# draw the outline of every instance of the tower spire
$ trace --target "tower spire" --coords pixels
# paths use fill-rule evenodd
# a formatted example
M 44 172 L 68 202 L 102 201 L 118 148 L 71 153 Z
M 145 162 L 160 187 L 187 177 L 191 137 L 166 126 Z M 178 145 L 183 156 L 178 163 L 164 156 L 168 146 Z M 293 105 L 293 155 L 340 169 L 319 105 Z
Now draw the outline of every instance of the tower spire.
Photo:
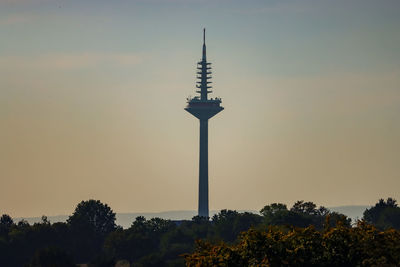
M 203 49 L 202 60 L 205 61 L 206 61 L 206 51 L 205 36 L 205 30 L 207 29 L 203 28 Z

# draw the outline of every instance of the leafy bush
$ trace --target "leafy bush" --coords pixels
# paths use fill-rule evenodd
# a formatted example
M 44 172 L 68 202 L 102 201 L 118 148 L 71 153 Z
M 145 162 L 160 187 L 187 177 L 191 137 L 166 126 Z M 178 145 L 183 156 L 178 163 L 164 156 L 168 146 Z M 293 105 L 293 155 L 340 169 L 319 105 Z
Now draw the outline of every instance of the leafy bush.
M 397 266 L 400 262 L 400 232 L 396 230 L 381 231 L 365 222 L 359 222 L 356 227 L 350 228 L 340 223 L 335 227 L 328 227 L 323 231 L 318 231 L 312 226 L 304 228 L 293 227 L 286 229 L 279 227 L 271 226 L 265 231 L 251 229 L 241 234 L 238 245 L 229 245 L 225 243 L 213 244 L 203 241 L 197 241 L 197 247 L 194 253 L 184 255 L 187 266 Z

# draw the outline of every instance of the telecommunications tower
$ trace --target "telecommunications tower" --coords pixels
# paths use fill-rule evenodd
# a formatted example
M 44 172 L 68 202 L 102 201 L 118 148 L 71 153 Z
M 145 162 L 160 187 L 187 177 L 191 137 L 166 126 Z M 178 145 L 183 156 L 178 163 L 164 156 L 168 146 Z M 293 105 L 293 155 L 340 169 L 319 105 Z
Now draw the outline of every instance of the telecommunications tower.
M 211 77 L 211 63 L 208 63 L 206 58 L 205 29 L 203 31 L 203 43 L 202 60 L 197 63 L 197 78 L 198 80 L 196 86 L 199 90 L 195 91 L 201 95 L 187 99 L 187 107 L 184 109 L 200 120 L 200 141 L 199 164 L 199 192 L 198 215 L 204 217 L 209 217 L 208 185 L 208 120 L 215 115 L 224 109 L 221 105 L 221 98 L 212 98 L 208 99 L 208 94 L 213 91 L 208 90 L 213 87 L 209 86 Z

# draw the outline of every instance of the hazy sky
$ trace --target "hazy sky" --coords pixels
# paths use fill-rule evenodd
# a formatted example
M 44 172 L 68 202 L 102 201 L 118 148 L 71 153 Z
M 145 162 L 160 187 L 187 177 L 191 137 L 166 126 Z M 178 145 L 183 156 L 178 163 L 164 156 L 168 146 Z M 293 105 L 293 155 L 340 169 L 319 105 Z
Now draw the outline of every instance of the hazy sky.
M 131 212 L 197 209 L 199 122 L 184 110 L 186 97 L 195 94 L 195 63 L 201 58 L 202 28 L 207 27 L 208 58 L 213 64 L 214 96 L 221 96 L 225 110 L 209 122 L 209 153 L 210 209 L 259 209 L 272 202 L 291 203 L 303 199 L 327 206 L 363 204 L 373 204 L 380 198 L 393 197 L 400 200 L 400 4 L 397 0 L 314 0 L 237 1 L 219 0 L 95 0 L 0 0 L 0 214 L 7 213 L 13 217 L 70 214 L 79 201 L 94 198 L 106 202 L 117 212 Z

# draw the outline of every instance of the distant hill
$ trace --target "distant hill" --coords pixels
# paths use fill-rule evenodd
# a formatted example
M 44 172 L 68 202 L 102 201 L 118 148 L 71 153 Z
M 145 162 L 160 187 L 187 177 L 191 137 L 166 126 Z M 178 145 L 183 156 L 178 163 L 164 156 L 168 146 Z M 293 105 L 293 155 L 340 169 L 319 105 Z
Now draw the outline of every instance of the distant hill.
M 330 207 L 328 208 L 329 210 L 344 214 L 345 215 L 352 219 L 352 222 L 354 222 L 358 219 L 361 219 L 365 210 L 371 207 L 372 206 L 360 205 L 355 205 L 351 206 L 344 206 Z
M 155 217 L 172 220 L 190 220 L 197 215 L 197 211 L 191 210 L 180 210 L 176 211 L 168 211 L 162 212 L 144 213 L 146 212 L 138 213 L 116 213 L 116 224 L 121 226 L 124 228 L 129 228 L 136 217 L 141 216 L 145 217 L 147 219 L 155 218 Z M 67 215 L 60 215 L 56 216 L 47 216 L 48 220 L 52 223 L 61 222 L 66 222 L 69 216 Z M 14 221 L 17 222 L 24 219 L 30 224 L 37 223 L 41 221 L 41 217 L 19 217 L 14 219 Z M 219 211 L 210 211 L 210 218 L 215 214 L 219 213 Z M 247 212 L 258 213 L 255 211 L 251 211 L 247 210 Z M 245 210 L 240 210 L 237 212 L 245 212 Z
M 116 213 L 116 223 L 126 229 L 130 227 L 130 226 L 137 216 L 143 216 L 147 219 L 149 219 L 157 217 L 165 219 L 176 220 L 188 220 L 192 219 L 196 214 L 197 216 L 197 211 L 191 210 L 180 210 L 176 211 L 168 211 L 162 212 L 144 213 L 146 212 L 138 213 Z M 353 222 L 357 219 L 361 219 L 365 210 L 371 206 L 338 206 L 336 207 L 329 207 L 328 209 L 344 214 L 350 218 L 351 218 Z M 61 222 L 66 222 L 68 215 L 59 215 L 57 216 L 48 216 L 48 220 L 52 223 Z M 17 222 L 23 219 L 27 220 L 29 224 L 33 224 L 41 221 L 41 217 L 21 217 L 13 219 Z M 240 210 L 237 212 L 246 212 L 258 213 L 257 211 L 251 210 Z M 210 217 L 219 212 L 220 211 L 210 211 Z

